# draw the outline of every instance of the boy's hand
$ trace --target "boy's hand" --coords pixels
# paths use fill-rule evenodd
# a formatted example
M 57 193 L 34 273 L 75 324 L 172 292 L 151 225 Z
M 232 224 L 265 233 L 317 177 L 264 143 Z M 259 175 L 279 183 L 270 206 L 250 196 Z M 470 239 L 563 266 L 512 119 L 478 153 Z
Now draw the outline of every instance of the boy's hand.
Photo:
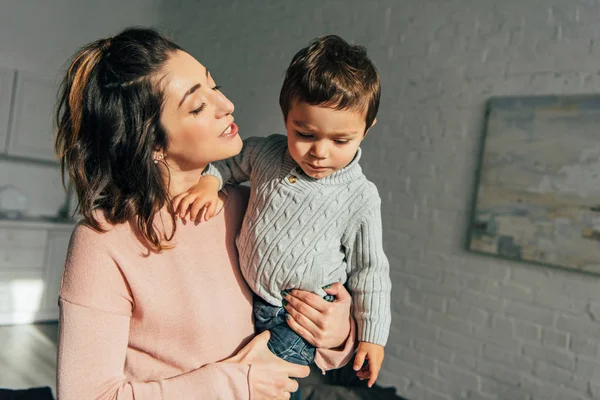
M 368 384 L 369 389 L 375 383 L 382 365 L 384 357 L 384 348 L 383 346 L 366 342 L 360 342 L 358 348 L 353 367 L 357 374 L 360 380 L 369 379 Z M 366 357 L 368 365 L 363 366 Z
M 175 196 L 172 201 L 174 209 L 181 219 L 184 219 L 188 211 L 191 220 L 196 221 L 206 221 L 215 215 L 218 201 L 219 181 L 215 176 L 206 175 L 200 178 L 197 184 L 188 190 Z

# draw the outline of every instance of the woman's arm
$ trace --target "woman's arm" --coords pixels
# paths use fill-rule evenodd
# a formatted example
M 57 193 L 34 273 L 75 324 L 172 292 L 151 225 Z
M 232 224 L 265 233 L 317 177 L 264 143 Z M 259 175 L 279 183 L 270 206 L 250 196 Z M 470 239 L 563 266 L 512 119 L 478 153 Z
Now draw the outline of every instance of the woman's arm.
M 205 399 L 226 398 L 245 400 L 250 399 L 249 374 L 250 366 L 241 364 L 210 364 L 172 378 L 148 382 L 128 380 L 123 371 L 125 363 L 129 332 L 129 317 L 92 309 L 60 299 L 60 333 L 58 347 L 57 389 L 60 400 L 99 399 L 127 400 L 132 399 L 181 399 L 202 394 Z

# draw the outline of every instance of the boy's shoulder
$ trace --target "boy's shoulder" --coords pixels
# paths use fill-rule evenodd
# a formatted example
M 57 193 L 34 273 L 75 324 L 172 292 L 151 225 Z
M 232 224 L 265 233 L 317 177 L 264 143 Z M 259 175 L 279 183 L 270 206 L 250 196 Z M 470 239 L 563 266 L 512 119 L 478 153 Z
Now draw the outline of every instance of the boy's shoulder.
M 249 138 L 244 141 L 246 144 L 259 145 L 263 147 L 278 146 L 287 146 L 287 136 L 281 134 L 275 133 L 267 136 L 254 136 Z
M 268 159 L 264 159 L 265 155 L 275 156 L 276 157 L 287 150 L 287 136 L 279 134 L 272 134 L 265 137 L 254 136 L 244 140 L 244 146 L 257 156 L 265 161 L 271 162 L 272 161 L 269 156 Z
M 358 195 L 365 200 L 370 201 L 380 201 L 379 192 L 377 186 L 364 175 L 364 173 L 360 173 L 362 175 L 353 182 L 357 187 L 358 191 Z

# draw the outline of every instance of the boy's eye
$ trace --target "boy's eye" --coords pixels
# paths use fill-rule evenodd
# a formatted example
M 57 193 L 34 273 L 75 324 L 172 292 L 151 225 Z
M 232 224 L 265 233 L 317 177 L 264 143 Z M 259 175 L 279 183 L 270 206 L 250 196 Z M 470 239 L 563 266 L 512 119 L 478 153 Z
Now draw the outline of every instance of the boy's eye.
M 313 135 L 301 133 L 302 132 L 296 132 L 297 136 L 302 139 L 312 139 L 313 137 Z
M 338 144 L 346 144 L 350 141 L 349 140 L 343 139 L 342 139 L 335 140 L 335 143 Z
M 203 111 L 206 106 L 206 103 L 203 103 L 201 106 L 196 109 L 189 112 L 195 116 L 199 114 L 199 113 Z

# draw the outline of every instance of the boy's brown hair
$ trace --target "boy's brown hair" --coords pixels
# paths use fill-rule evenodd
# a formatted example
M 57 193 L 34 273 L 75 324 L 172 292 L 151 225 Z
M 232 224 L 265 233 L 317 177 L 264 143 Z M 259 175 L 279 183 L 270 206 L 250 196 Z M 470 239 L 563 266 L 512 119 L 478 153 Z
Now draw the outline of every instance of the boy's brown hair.
M 348 110 L 365 113 L 366 129 L 371 127 L 375 119 L 379 106 L 381 87 L 378 72 L 368 56 L 365 47 L 358 45 L 351 45 L 337 35 L 327 35 L 315 39 L 306 47 L 300 50 L 293 58 L 286 72 L 285 78 L 281 89 L 279 101 L 285 121 L 294 101 L 302 101 L 312 105 L 324 106 L 339 110 Z

